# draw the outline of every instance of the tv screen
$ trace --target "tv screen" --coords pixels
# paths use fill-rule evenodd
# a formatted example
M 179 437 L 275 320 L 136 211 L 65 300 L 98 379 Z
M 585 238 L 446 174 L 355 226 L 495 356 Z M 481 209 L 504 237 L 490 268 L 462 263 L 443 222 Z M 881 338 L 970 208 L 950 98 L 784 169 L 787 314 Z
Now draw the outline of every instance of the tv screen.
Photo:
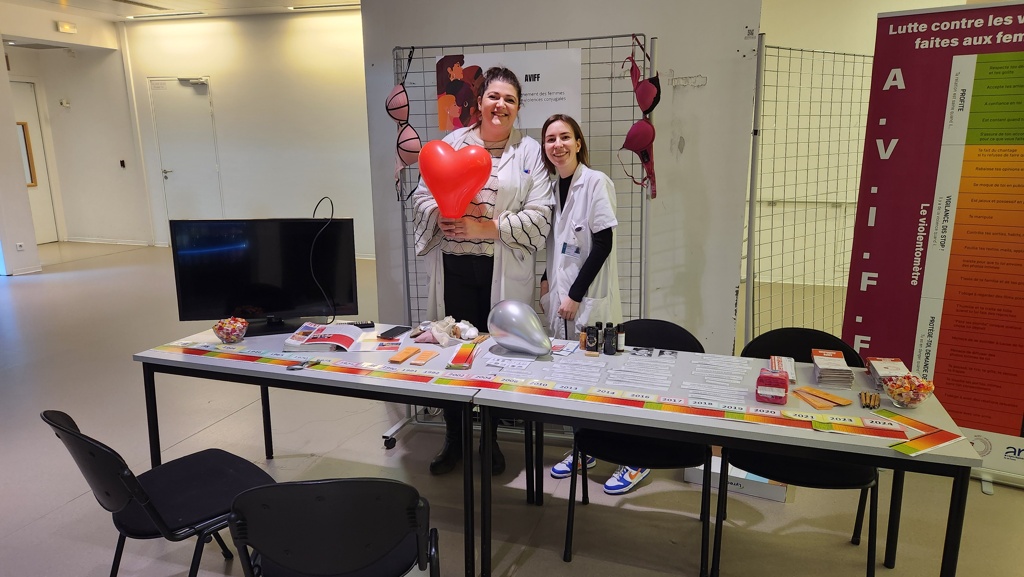
M 247 334 L 276 333 L 289 332 L 299 325 L 298 317 L 357 315 L 356 274 L 353 219 L 297 219 L 213 220 L 170 220 L 171 245 L 180 321 L 215 320 L 232 316 L 245 318 L 251 323 Z

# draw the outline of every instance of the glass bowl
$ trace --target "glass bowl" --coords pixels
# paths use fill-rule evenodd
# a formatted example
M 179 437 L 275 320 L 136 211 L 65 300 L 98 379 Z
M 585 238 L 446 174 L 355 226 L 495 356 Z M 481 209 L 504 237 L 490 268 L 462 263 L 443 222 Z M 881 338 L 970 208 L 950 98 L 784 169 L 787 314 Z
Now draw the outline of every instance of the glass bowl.
M 902 376 L 885 378 L 882 382 L 883 388 L 896 408 L 913 409 L 930 397 L 934 390 L 934 384 L 912 373 Z
M 232 344 L 241 341 L 244 337 L 249 323 L 245 319 L 236 317 L 231 317 L 219 321 L 213 326 L 213 330 L 216 336 L 225 344 Z

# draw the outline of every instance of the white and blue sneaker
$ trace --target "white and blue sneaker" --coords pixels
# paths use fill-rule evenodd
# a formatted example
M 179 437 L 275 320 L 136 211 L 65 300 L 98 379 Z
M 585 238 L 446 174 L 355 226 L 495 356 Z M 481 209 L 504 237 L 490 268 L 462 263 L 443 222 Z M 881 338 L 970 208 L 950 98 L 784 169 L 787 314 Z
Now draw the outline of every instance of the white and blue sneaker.
M 642 468 L 634 468 L 627 466 L 620 466 L 604 485 L 604 492 L 612 495 L 625 493 L 629 491 L 633 488 L 649 474 L 650 469 Z
M 572 470 L 572 451 L 569 451 L 563 460 L 552 467 L 550 471 L 551 478 L 560 479 L 570 477 Z M 593 468 L 596 464 L 596 458 L 588 455 L 586 461 L 587 468 Z

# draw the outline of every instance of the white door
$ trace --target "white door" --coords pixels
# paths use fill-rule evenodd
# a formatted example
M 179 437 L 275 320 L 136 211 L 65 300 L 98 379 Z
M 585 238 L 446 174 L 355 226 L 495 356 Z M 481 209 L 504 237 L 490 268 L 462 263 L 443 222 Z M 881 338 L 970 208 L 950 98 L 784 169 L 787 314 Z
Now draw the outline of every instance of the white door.
M 11 86 L 13 95 L 15 119 L 18 124 L 18 137 L 22 138 L 22 125 L 27 129 L 27 136 L 22 147 L 23 161 L 27 167 L 30 160 L 35 178 L 35 185 L 29 185 L 28 194 L 37 245 L 58 241 L 55 216 L 42 137 L 35 93 L 35 85 L 29 82 L 11 81 Z
M 149 83 L 159 150 L 166 208 L 168 219 L 213 219 L 224 218 L 213 113 L 213 105 L 208 78 L 181 79 L 175 78 L 150 78 Z

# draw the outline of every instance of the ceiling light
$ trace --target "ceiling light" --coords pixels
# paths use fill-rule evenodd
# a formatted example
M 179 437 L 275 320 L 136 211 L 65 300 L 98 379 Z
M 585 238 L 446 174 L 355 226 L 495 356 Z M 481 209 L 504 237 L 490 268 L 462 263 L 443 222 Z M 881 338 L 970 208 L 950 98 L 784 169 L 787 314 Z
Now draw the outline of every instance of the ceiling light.
M 314 5 L 294 6 L 286 7 L 290 10 L 302 11 L 303 10 L 336 10 L 357 9 L 361 8 L 359 2 L 351 2 L 347 3 L 323 4 Z
M 163 13 L 132 16 L 127 16 L 126 19 L 140 19 L 159 18 L 174 17 L 198 15 L 203 15 L 203 12 L 195 11 L 185 12 Z

